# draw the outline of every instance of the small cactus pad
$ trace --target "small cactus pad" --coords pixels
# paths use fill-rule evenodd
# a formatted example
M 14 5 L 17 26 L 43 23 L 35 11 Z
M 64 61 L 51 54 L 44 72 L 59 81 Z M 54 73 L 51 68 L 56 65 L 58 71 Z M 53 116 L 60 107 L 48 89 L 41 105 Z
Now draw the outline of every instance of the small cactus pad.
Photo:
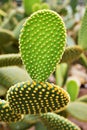
M 26 69 L 30 75 L 32 79 L 36 80 L 37 81 L 45 81 L 54 70 L 56 66 L 56 62 L 57 64 L 60 60 L 64 51 L 66 38 L 66 34 L 65 27 L 63 21 L 59 15 L 55 12 L 50 10 L 40 10 L 30 16 L 26 21 L 22 29 L 20 37 L 20 49 L 23 62 L 26 68 Z
M 64 109 L 67 105 L 69 102 L 69 96 L 67 92 L 60 87 L 56 86 L 56 85 L 48 83 L 49 82 L 42 83 L 44 82 L 37 83 L 33 81 L 32 83 L 31 83 L 27 81 L 28 82 L 25 82 L 19 83 L 13 86 L 8 90 L 7 95 L 7 99 L 11 108 L 17 113 L 26 114 L 36 114 L 45 113 L 53 111 L 60 111 Z
M 78 59 L 79 59 L 80 55 L 82 54 L 83 50 L 81 47 L 75 45 L 75 46 L 68 47 L 66 48 L 64 53 L 60 62 L 64 63 L 63 62 L 71 63 Z
M 19 114 L 15 114 L 11 109 L 9 106 L 9 103 L 7 101 L 3 100 L 0 99 L 0 121 L 11 122 L 17 121 L 21 119 L 21 115 Z
M 48 129 L 53 130 L 80 130 L 80 128 L 73 123 L 63 117 L 53 113 L 45 113 L 47 114 L 43 114 L 42 113 L 41 118 L 44 123 L 48 128 Z

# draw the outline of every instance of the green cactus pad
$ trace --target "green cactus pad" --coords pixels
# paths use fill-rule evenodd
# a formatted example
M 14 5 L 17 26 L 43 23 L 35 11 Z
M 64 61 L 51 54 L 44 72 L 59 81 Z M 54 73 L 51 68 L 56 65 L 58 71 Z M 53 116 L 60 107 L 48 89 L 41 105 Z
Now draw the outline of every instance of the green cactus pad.
M 25 82 L 19 83 L 13 86 L 8 90 L 7 95 L 7 99 L 9 103 L 11 108 L 17 113 L 26 114 L 36 114 L 45 113 L 53 111 L 60 111 L 64 109 L 66 109 L 64 108 L 68 105 L 70 98 L 69 100 L 69 96 L 67 92 L 60 87 L 56 86 L 53 84 L 47 83 L 49 82 L 43 83 L 44 82 L 37 83 L 33 81 L 32 83 L 29 82 Z
M 77 98 L 79 94 L 79 91 L 80 87 L 78 83 L 75 79 L 71 79 L 67 81 L 66 84 L 66 89 L 70 96 L 70 100 L 73 101 L 75 101 Z
M 0 121 L 11 122 L 13 122 L 17 121 L 21 119 L 21 115 L 19 114 L 15 114 L 11 109 L 9 106 L 9 103 L 7 101 L 3 100 L 0 99 Z
M 85 12 L 82 22 L 81 27 L 79 33 L 78 40 L 78 44 L 85 50 L 87 50 L 87 6 Z
M 20 39 L 20 49 L 23 62 L 26 68 L 32 79 L 36 80 L 37 81 L 45 81 L 54 70 L 56 66 L 56 62 L 57 64 L 60 60 L 64 51 L 66 38 L 66 34 L 65 27 L 63 21 L 59 15 L 55 12 L 50 10 L 40 10 L 33 14 L 27 19 L 21 32 Z
M 43 114 L 42 113 L 41 118 L 44 123 L 48 128 L 48 129 L 53 130 L 80 130 L 80 128 L 73 123 L 63 117 L 53 113 L 45 113 L 47 114 Z
M 79 59 L 80 55 L 82 54 L 83 50 L 81 47 L 77 46 L 70 46 L 72 47 L 67 47 L 64 53 L 60 62 L 63 63 L 64 62 L 71 63 L 78 59 Z

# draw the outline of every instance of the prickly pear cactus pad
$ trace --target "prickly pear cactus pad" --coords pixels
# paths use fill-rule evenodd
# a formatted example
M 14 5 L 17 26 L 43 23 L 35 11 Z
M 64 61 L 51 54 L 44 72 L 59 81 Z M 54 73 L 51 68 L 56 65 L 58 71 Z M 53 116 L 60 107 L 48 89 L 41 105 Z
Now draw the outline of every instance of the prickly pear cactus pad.
M 24 82 L 16 84 L 9 89 L 7 93 L 7 99 L 11 108 L 17 113 L 26 114 L 36 114 L 45 113 L 53 111 L 57 111 L 57 112 L 62 110 L 65 109 L 65 108 L 69 102 L 69 96 L 67 92 L 60 87 L 56 86 L 53 84 L 51 84 L 47 82 L 43 83 L 44 82 L 37 83 L 33 81 L 32 83 L 31 83 L 27 81 L 28 82 Z
M 66 37 L 66 33 L 64 24 L 62 19 L 56 12 L 49 10 L 40 10 L 31 15 L 26 21 L 22 29 L 20 37 L 20 49 L 23 62 L 26 68 L 26 69 L 30 75 L 32 79 L 36 80 L 37 81 L 45 81 L 54 70 L 56 66 L 56 62 L 57 64 L 60 60 L 63 54 L 65 46 Z
M 17 121 L 21 119 L 21 115 L 19 114 L 15 114 L 11 109 L 9 106 L 9 103 L 7 101 L 3 100 L 0 99 L 0 121 L 11 122 L 13 122 Z
M 47 114 L 43 114 L 42 113 L 41 118 L 44 123 L 48 128 L 48 129 L 53 130 L 80 130 L 80 128 L 73 123 L 63 117 L 53 113 L 45 113 Z

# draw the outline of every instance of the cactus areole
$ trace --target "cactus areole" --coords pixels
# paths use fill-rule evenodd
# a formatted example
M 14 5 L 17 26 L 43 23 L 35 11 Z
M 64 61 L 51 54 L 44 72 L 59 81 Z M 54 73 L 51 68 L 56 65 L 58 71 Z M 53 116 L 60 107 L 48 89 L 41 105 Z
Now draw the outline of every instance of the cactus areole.
M 50 75 L 54 70 L 56 66 L 56 63 L 58 63 L 62 57 L 62 54 L 63 56 L 66 40 L 66 33 L 65 26 L 61 17 L 55 12 L 50 10 L 45 10 L 45 9 L 36 12 L 29 17 L 25 22 L 21 31 L 20 38 L 20 49 L 22 60 L 28 73 L 29 73 L 32 79 L 36 81 L 46 81 Z

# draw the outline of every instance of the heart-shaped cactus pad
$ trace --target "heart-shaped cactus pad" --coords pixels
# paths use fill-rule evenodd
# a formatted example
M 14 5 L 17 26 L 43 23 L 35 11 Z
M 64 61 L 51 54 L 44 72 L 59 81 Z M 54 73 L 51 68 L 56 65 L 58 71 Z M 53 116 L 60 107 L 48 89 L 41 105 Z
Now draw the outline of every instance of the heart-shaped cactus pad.
M 56 63 L 58 63 L 62 57 L 62 54 L 63 56 L 66 40 L 66 31 L 65 26 L 62 19 L 56 12 L 49 10 L 40 10 L 31 15 L 25 22 L 21 31 L 20 38 L 19 43 L 20 41 L 20 50 L 22 59 L 26 69 L 30 75 L 32 79 L 36 80 L 37 81 L 43 81 L 47 80 L 47 79 L 54 70 L 56 66 Z

